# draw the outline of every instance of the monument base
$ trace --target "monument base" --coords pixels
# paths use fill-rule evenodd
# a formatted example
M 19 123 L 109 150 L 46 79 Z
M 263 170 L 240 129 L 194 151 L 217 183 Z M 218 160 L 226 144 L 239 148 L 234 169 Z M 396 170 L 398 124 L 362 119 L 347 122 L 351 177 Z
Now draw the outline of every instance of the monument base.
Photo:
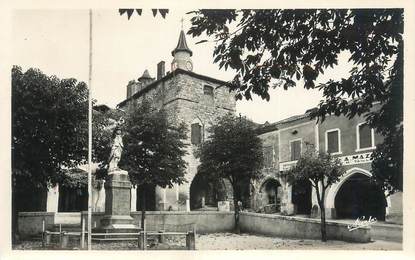
M 114 238 L 127 238 L 132 236 L 126 234 L 125 236 L 110 235 L 112 233 L 138 233 L 140 230 L 136 224 L 134 224 L 134 220 L 131 216 L 131 207 L 130 203 L 131 193 L 131 182 L 129 181 L 128 172 L 118 169 L 109 172 L 105 184 L 105 192 L 106 196 L 105 205 L 105 216 L 101 219 L 100 226 L 94 229 L 93 233 L 108 233 L 109 235 L 98 237 L 103 239 Z M 132 235 L 133 237 L 137 237 L 136 235 Z

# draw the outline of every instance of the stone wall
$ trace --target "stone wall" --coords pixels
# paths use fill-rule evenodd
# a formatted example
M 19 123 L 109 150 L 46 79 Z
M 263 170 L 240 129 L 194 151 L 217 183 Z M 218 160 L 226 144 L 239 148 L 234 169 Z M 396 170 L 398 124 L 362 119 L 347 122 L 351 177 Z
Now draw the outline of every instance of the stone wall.
M 49 228 L 51 225 L 55 224 L 55 213 L 51 212 L 19 212 L 18 217 L 18 232 L 21 237 L 26 237 L 41 234 L 43 230 L 43 220 L 45 224 L 45 229 Z
M 290 238 L 309 239 L 321 239 L 320 222 L 319 220 L 313 219 L 275 215 L 244 212 L 241 212 L 240 219 L 241 231 L 251 233 Z M 370 228 L 361 228 L 351 231 L 349 231 L 346 224 L 332 222 L 328 221 L 327 224 L 327 238 L 330 240 L 338 240 L 354 242 L 370 242 L 371 238 L 370 233 Z
M 173 211 L 169 212 L 165 211 L 154 211 L 146 213 L 147 230 L 186 231 L 192 229 L 196 224 L 196 231 L 201 234 L 206 233 L 229 232 L 233 230 L 235 222 L 233 213 L 229 212 L 213 212 L 195 211 L 189 212 Z M 245 212 L 241 212 L 240 218 L 241 232 L 290 238 L 309 239 L 320 239 L 320 221 L 315 219 Z M 402 241 L 402 226 L 394 225 L 374 224 L 372 230 L 368 228 L 361 228 L 351 232 L 347 228 L 347 224 L 337 223 L 328 220 L 327 227 L 328 240 L 340 240 L 356 242 L 370 242 L 371 234 L 378 239 L 397 241 Z M 38 235 L 42 232 L 42 220 L 45 219 L 45 225 L 47 229 L 51 228 L 53 224 L 58 224 L 55 218 L 55 213 L 45 212 L 21 212 L 18 219 L 19 229 L 19 233 L 23 237 Z M 92 228 L 99 226 L 100 220 L 104 217 L 105 213 L 101 212 L 94 212 L 92 215 Z M 141 212 L 132 212 L 131 215 L 134 219 L 134 222 L 139 225 L 141 218 Z M 82 216 L 85 220 L 87 216 L 87 211 L 83 211 Z
M 160 230 L 173 231 L 188 231 L 193 229 L 194 226 L 197 230 L 197 233 L 203 233 L 229 232 L 234 229 L 234 216 L 232 212 L 209 211 L 194 211 L 190 212 L 176 211 L 148 211 L 146 214 L 146 226 L 147 230 L 156 231 Z M 92 226 L 99 225 L 100 221 L 104 216 L 104 213 L 93 213 L 92 218 Z M 135 212 L 131 212 L 131 215 L 134 219 L 134 223 L 139 226 L 141 222 L 141 214 L 140 210 Z M 82 214 L 85 219 L 87 215 L 87 212 L 83 212 Z
M 187 142 L 189 145 L 187 149 L 188 154 L 184 157 L 188 165 L 186 176 L 187 183 L 183 184 L 176 188 L 178 192 L 170 193 L 170 196 L 166 196 L 167 202 L 166 207 L 171 207 L 174 209 L 181 209 L 177 201 L 179 197 L 190 198 L 190 186 L 193 179 L 197 173 L 197 168 L 200 163 L 194 154 L 197 146 L 190 143 L 191 131 L 191 124 L 196 123 L 200 124 L 202 129 L 202 141 L 208 138 L 208 128 L 213 125 L 218 118 L 228 113 L 233 113 L 235 110 L 235 101 L 232 93 L 230 93 L 227 87 L 221 87 L 216 83 L 211 82 L 204 80 L 198 79 L 186 74 L 179 74 L 174 78 L 175 82 L 174 86 L 179 90 L 176 93 L 175 100 L 170 103 L 176 109 L 166 111 L 175 115 L 177 122 L 185 122 L 188 128 L 188 137 Z M 204 95 L 203 87 L 207 85 L 214 88 L 214 97 L 212 101 Z

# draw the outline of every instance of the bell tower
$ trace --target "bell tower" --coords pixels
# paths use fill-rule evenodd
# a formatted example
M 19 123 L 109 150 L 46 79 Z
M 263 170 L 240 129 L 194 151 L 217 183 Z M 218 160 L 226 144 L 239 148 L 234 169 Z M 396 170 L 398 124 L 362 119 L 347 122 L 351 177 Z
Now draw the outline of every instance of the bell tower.
M 183 28 L 180 33 L 179 39 L 178 43 L 176 47 L 172 52 L 172 55 L 174 58 L 171 64 L 171 70 L 172 72 L 178 68 L 185 70 L 192 71 L 193 71 L 193 64 L 191 59 L 192 53 L 186 42 L 185 34 L 183 30 Z

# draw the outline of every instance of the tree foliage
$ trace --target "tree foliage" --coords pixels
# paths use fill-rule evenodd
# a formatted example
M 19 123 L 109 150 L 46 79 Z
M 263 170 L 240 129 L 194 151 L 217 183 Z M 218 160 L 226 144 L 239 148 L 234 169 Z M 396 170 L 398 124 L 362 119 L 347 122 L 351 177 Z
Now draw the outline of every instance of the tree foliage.
M 327 188 L 339 181 L 341 176 L 345 173 L 345 169 L 342 166 L 340 159 L 333 157 L 329 154 L 316 151 L 314 147 L 308 146 L 306 151 L 297 162 L 295 166 L 285 173 L 284 172 L 284 177 L 286 177 L 288 182 L 292 184 L 299 180 L 310 180 L 312 186 L 316 191 L 317 200 L 320 208 L 321 218 L 321 227 L 322 241 L 327 241 L 325 217 L 325 204 L 324 202 Z
M 403 109 L 403 9 L 319 9 L 295 10 L 285 9 L 283 10 L 201 10 L 190 12 L 192 25 L 188 33 L 195 37 L 204 34 L 214 39 L 216 43 L 213 53 L 214 62 L 221 68 L 235 70 L 235 75 L 231 83 L 232 87 L 237 93 L 237 98 L 251 99 L 253 93 L 267 100 L 271 99 L 269 93 L 270 88 L 282 87 L 287 89 L 296 85 L 296 81 L 303 80 L 305 89 L 320 89 L 324 97 L 312 115 L 323 120 L 327 114 L 344 115 L 351 118 L 357 115 L 365 114 L 368 122 L 378 133 L 388 136 L 402 133 Z M 386 168 L 374 170 L 374 175 L 386 190 L 403 190 L 398 180 L 402 178 L 402 161 L 398 160 L 388 164 Z M 319 76 L 327 69 L 338 65 L 339 55 L 349 53 L 349 61 L 353 66 L 347 77 L 326 82 L 317 82 Z M 377 152 L 393 160 L 401 158 L 387 153 L 392 150 L 398 151 L 403 139 L 401 137 L 395 144 L 388 138 L 386 147 L 395 147 Z M 375 101 L 382 102 L 380 110 L 370 111 Z M 376 156 L 373 167 L 381 166 L 380 157 Z M 386 170 L 397 175 L 386 174 L 378 175 Z
M 49 184 L 58 182 L 64 170 L 86 162 L 87 153 L 88 105 L 88 93 L 86 84 L 72 78 L 61 80 L 54 76 L 47 76 L 37 69 L 30 69 L 25 72 L 18 66 L 14 66 L 12 70 L 12 172 L 14 189 L 26 189 L 31 187 L 46 188 Z
M 186 127 L 183 122 L 176 126 L 171 125 L 168 121 L 167 115 L 164 110 L 153 110 L 150 104 L 146 101 L 129 109 L 125 118 L 125 122 L 122 126 L 124 148 L 121 157 L 119 164 L 120 168 L 127 171 L 133 185 L 136 185 L 143 189 L 146 187 L 157 186 L 164 188 L 171 187 L 175 184 L 181 184 L 185 182 L 186 162 L 184 159 L 186 152 L 186 145 L 183 141 L 187 138 Z M 142 208 L 141 226 L 143 229 L 145 224 L 146 196 L 146 192 L 141 192 Z
M 210 136 L 201 145 L 198 152 L 200 159 L 200 164 L 198 168 L 198 173 L 210 179 L 220 180 L 223 178 L 229 180 L 232 186 L 235 209 L 235 217 L 237 214 L 237 202 L 240 201 L 243 192 L 240 187 L 245 183 L 250 183 L 252 179 L 257 179 L 260 175 L 263 163 L 262 142 L 255 132 L 253 123 L 244 118 L 236 116 L 232 114 L 228 114 L 223 117 L 219 118 L 217 122 L 208 129 Z M 237 228 L 238 224 L 236 221 L 235 225 Z
M 88 184 L 88 177 L 87 173 L 83 170 L 79 169 L 70 169 L 72 170 L 67 170 L 63 172 L 60 176 L 60 181 L 59 179 L 60 186 L 58 187 L 66 187 L 72 189 L 78 189 L 87 188 Z
M 80 175 L 73 176 L 66 171 L 86 161 L 87 154 L 88 126 L 88 93 L 86 84 L 71 78 L 62 80 L 54 76 L 47 76 L 38 69 L 28 69 L 25 73 L 19 66 L 13 66 L 11 73 L 12 83 L 12 195 L 12 238 L 15 243 L 17 238 L 17 212 L 23 210 L 39 210 L 39 205 L 32 205 L 26 201 L 36 201 L 29 198 L 35 194 L 41 198 L 35 204 L 40 203 L 40 207 L 46 204 L 42 197 L 49 185 L 57 183 L 79 186 L 78 185 L 85 181 Z
M 176 128 L 168 123 L 166 111 L 162 110 L 157 111 L 152 109 L 149 103 L 145 102 L 129 111 L 125 119 L 125 124 L 123 128 L 124 135 L 123 139 L 124 147 L 119 167 L 129 172 L 132 183 L 136 185 L 147 184 L 157 185 L 164 188 L 171 187 L 175 184 L 182 184 L 185 180 L 184 176 L 186 168 L 186 163 L 183 158 L 186 153 L 184 140 L 186 139 L 186 128 L 184 124 L 179 124 Z

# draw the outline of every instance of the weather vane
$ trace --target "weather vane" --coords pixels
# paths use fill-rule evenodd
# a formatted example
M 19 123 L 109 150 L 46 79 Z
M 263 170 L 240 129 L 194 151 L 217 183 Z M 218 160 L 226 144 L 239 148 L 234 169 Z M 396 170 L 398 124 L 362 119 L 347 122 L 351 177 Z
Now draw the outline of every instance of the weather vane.
M 183 31 L 183 22 L 184 20 L 182 16 L 181 21 L 181 28 Z

